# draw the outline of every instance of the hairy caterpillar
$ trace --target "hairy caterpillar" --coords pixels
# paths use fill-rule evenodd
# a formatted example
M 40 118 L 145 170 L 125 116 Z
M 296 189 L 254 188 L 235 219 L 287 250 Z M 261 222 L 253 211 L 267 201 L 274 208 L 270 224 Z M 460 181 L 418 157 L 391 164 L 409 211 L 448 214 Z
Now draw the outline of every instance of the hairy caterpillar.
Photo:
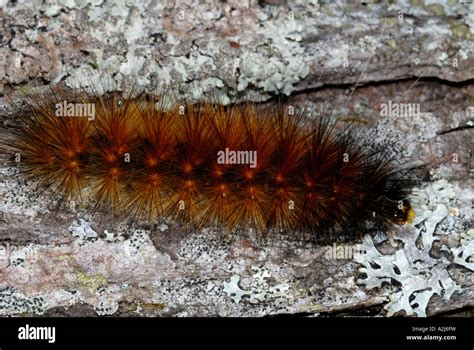
M 402 224 L 411 220 L 413 212 L 406 198 L 411 184 L 385 149 L 375 146 L 371 139 L 363 136 L 353 127 L 339 130 L 329 116 L 311 117 L 306 110 L 295 110 L 279 103 L 262 106 L 246 103 L 225 106 L 210 102 L 195 104 L 185 101 L 174 101 L 168 94 L 128 96 L 112 93 L 97 97 L 81 90 L 73 91 L 56 87 L 46 92 L 27 97 L 24 105 L 16 110 L 17 120 L 12 130 L 13 137 L 5 142 L 12 160 L 20 169 L 20 175 L 40 188 L 49 188 L 62 198 L 75 198 L 97 212 L 109 212 L 132 219 L 153 222 L 166 219 L 189 228 L 217 227 L 227 231 L 246 231 L 251 229 L 263 238 L 274 232 L 332 239 L 342 231 L 355 239 L 368 228 L 385 228 L 391 224 Z

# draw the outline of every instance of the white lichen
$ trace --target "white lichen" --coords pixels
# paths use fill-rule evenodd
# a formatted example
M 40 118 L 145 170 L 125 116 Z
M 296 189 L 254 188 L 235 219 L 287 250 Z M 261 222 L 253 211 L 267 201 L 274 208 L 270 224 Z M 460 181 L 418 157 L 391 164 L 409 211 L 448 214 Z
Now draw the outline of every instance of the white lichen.
M 415 189 L 416 194 L 412 202 L 419 213 L 412 226 L 398 231 L 396 238 L 403 242 L 403 247 L 399 249 L 392 255 L 384 255 L 376 248 L 370 236 L 364 238 L 361 254 L 356 255 L 355 261 L 364 266 L 359 270 L 367 276 L 357 282 L 369 289 L 381 288 L 384 282 L 390 284 L 395 281 L 401 286 L 399 291 L 389 295 L 390 302 L 384 306 L 389 316 L 403 311 L 408 315 L 426 316 L 426 311 L 429 301 L 435 293 L 448 301 L 455 292 L 462 292 L 461 286 L 454 281 L 447 269 L 451 262 L 444 256 L 435 259 L 430 254 L 434 242 L 439 240 L 448 233 L 437 228 L 449 218 L 449 212 L 455 213 L 459 211 L 447 209 L 459 204 L 456 195 L 461 190 L 444 180 L 440 180 L 421 188 Z M 450 250 L 453 256 L 453 263 L 473 270 L 473 263 L 469 260 L 474 250 L 473 241 L 469 240 L 466 245 L 455 247 Z M 445 251 L 450 249 L 441 249 Z

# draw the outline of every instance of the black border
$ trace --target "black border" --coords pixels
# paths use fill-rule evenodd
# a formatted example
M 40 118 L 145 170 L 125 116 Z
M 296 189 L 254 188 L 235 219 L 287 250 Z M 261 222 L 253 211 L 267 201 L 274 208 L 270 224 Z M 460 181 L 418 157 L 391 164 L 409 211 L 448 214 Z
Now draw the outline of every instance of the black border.
M 308 348 L 329 348 L 342 344 L 356 348 L 378 348 L 400 346 L 406 348 L 474 349 L 474 318 L 385 318 L 379 317 L 355 318 L 279 316 L 278 317 L 248 318 L 146 318 L 139 317 L 75 318 L 62 317 L 58 318 L 40 317 L 0 318 L 0 350 L 17 349 L 42 348 L 91 347 L 100 344 L 127 346 L 133 346 L 151 344 L 162 344 L 164 348 L 163 337 L 172 337 L 179 341 L 205 336 L 216 337 L 228 336 L 233 338 L 247 336 L 267 337 L 267 339 L 276 340 L 289 336 L 302 340 L 308 337 L 315 338 L 311 344 L 328 345 Z M 18 340 L 18 328 L 26 325 L 35 326 L 56 326 L 56 343 L 50 344 L 45 340 Z M 456 340 L 406 340 L 408 335 L 456 335 Z M 413 330 L 413 327 L 435 327 L 436 330 L 423 333 Z M 456 327 L 455 331 L 440 331 L 437 327 Z M 226 343 L 226 348 L 234 343 Z

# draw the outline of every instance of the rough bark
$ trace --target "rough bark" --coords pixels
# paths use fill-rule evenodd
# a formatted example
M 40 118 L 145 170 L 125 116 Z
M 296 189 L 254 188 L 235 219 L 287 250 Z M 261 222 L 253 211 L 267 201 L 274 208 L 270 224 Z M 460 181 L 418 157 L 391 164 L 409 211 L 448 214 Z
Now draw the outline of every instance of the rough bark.
M 323 314 L 429 314 L 450 313 L 474 307 L 473 267 L 469 255 L 474 254 L 472 157 L 474 114 L 474 6 L 456 1 L 443 2 L 402 1 L 391 4 L 334 3 L 321 5 L 316 1 L 176 1 L 146 1 L 127 3 L 70 0 L 46 5 L 39 1 L 19 1 L 13 4 L 0 0 L 0 93 L 14 96 L 18 85 L 43 85 L 61 81 L 71 87 L 88 85 L 99 77 L 111 88 L 124 89 L 133 81 L 151 91 L 161 86 L 177 86 L 180 92 L 200 99 L 209 91 L 222 91 L 232 99 L 262 101 L 277 94 L 292 94 L 287 103 L 297 105 L 306 104 L 321 111 L 335 105 L 338 118 L 372 130 L 379 141 L 395 140 L 406 163 L 423 180 L 411 197 L 418 215 L 415 224 L 372 239 L 370 235 L 360 244 L 368 252 L 359 257 L 327 257 L 330 247 L 298 244 L 286 241 L 254 242 L 245 238 L 223 239 L 221 233 L 206 231 L 188 235 L 163 226 L 151 233 L 80 209 L 55 208 L 47 194 L 37 198 L 31 188 L 13 177 L 14 169 L 2 164 L 0 188 L 0 314 L 95 315 L 263 315 L 280 313 Z M 414 116 L 382 116 L 381 108 L 390 102 L 419 104 L 422 113 Z M 11 124 L 5 98 L 0 97 L 1 121 Z M 1 138 L 8 138 L 8 129 L 2 129 Z

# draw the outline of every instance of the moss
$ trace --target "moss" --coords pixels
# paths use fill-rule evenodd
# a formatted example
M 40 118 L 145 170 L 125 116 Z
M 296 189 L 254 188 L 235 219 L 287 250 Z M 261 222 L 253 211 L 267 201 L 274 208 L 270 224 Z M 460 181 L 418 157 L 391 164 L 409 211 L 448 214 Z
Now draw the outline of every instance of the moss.
M 317 313 L 325 310 L 325 306 L 321 304 L 317 303 L 313 303 L 309 304 L 306 304 L 304 308 L 305 312 L 312 312 Z
M 414 6 L 423 7 L 424 5 L 424 0 L 410 0 L 410 3 Z
M 340 28 L 341 31 L 345 31 L 348 30 L 353 29 L 353 25 L 350 23 L 344 23 Z
M 338 116 L 337 120 L 343 122 L 353 123 L 362 124 L 368 124 L 368 121 L 360 117 L 356 117 L 353 115 L 343 115 L 339 117 Z
M 56 257 L 56 259 L 57 261 L 68 262 L 71 260 L 71 257 L 72 256 L 64 254 L 66 255 L 60 255 Z
M 394 39 L 391 39 L 387 40 L 387 43 L 390 48 L 395 49 L 397 47 L 397 43 Z
M 468 26 L 462 22 L 456 21 L 451 24 L 451 29 L 453 34 L 456 38 L 463 39 L 471 39 L 472 37 Z
M 81 271 L 76 271 L 75 275 L 78 283 L 83 287 L 87 289 L 90 293 L 94 293 L 97 289 L 99 287 L 107 284 L 108 282 L 106 278 L 104 276 L 100 275 L 88 275 Z
M 395 24 L 399 23 L 399 21 L 398 16 L 396 17 L 389 17 L 385 18 L 385 25 L 390 26 L 397 25 Z
M 99 69 L 99 67 L 97 63 L 93 62 L 89 62 L 89 65 L 95 70 Z
M 155 311 L 164 309 L 166 306 L 166 304 L 160 303 L 140 303 L 140 306 L 147 311 Z
M 438 4 L 430 4 L 425 7 L 428 11 L 436 15 L 437 16 L 441 16 L 445 15 L 444 7 L 442 5 Z
M 324 15 L 332 17 L 334 16 L 334 14 L 331 9 L 330 7 L 326 6 L 326 4 L 324 3 L 322 3 L 320 9 L 320 10 Z

